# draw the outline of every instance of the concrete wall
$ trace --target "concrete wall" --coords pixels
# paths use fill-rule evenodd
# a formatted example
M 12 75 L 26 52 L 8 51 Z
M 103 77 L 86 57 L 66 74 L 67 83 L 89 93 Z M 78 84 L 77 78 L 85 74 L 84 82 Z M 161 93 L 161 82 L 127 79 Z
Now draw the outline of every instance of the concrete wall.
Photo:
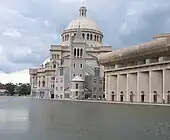
M 150 97 L 150 101 L 153 102 L 154 91 L 155 92 L 157 92 L 157 102 L 162 102 L 163 94 L 163 74 L 162 70 L 158 71 L 151 71 L 151 78 L 150 76 L 151 80 L 151 85 L 150 86 L 151 90 L 150 88 L 151 92 Z
M 141 99 L 141 92 L 143 91 L 145 96 L 145 100 L 143 101 L 148 102 L 149 102 L 149 72 L 140 72 L 139 75 L 139 90 L 137 102 L 138 100 L 140 103 Z
M 130 95 L 132 91 L 133 95 L 133 101 L 136 102 L 137 100 L 137 73 L 130 73 L 128 74 L 127 83 L 127 94 L 128 92 L 127 96 L 127 100 L 130 101 Z
M 123 96 L 124 99 L 122 100 L 126 101 L 127 100 L 126 96 L 127 88 L 127 74 L 119 74 L 118 77 L 118 81 L 117 94 L 117 100 L 120 101 L 120 96 L 122 91 L 124 98 Z

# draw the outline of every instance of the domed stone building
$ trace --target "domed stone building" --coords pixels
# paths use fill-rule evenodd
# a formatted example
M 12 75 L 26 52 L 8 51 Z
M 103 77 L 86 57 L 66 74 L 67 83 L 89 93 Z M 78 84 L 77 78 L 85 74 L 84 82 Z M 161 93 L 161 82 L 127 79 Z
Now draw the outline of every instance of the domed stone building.
M 40 68 L 34 69 L 30 69 L 31 95 L 35 97 L 47 98 L 64 99 L 87 99 L 91 98 L 96 99 L 104 97 L 103 81 L 104 73 L 104 67 L 100 65 L 97 59 L 98 55 L 112 51 L 112 46 L 103 46 L 103 34 L 96 22 L 92 20 L 87 17 L 87 10 L 85 6 L 81 6 L 79 10 L 79 17 L 71 22 L 65 30 L 61 33 L 62 41 L 60 45 L 50 45 L 50 55 L 44 62 Z

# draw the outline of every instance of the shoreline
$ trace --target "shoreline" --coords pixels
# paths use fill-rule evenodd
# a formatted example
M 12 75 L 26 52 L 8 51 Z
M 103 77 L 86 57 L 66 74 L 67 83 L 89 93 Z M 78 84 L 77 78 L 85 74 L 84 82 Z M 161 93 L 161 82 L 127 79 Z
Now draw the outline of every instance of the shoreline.
M 93 103 L 97 103 L 110 104 L 114 104 L 119 105 L 117 104 L 128 105 L 137 105 L 152 106 L 159 106 L 170 107 L 170 104 L 156 103 L 145 103 L 131 102 L 119 102 L 107 101 L 93 100 L 73 100 L 65 99 L 61 100 L 57 99 L 43 98 L 29 97 L 22 97 L 25 98 L 36 99 L 40 100 L 44 100 L 57 101 L 65 101 L 74 102 L 78 102 Z

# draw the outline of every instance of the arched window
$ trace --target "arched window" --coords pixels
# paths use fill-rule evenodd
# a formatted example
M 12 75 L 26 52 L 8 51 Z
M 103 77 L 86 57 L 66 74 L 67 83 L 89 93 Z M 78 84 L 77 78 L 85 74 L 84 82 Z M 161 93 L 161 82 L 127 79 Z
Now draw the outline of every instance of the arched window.
M 76 65 L 74 62 L 74 65 L 73 63 L 75 69 Z
M 39 88 L 41 86 L 41 82 L 39 80 Z
M 130 102 L 133 102 L 133 92 L 131 90 L 130 95 Z
M 67 35 L 67 40 L 69 40 L 69 35 Z
M 53 68 L 56 68 L 56 64 L 55 65 L 54 63 Z
M 99 36 L 97 36 L 97 41 L 99 41 Z
M 82 35 L 83 39 L 85 39 L 85 34 L 83 32 Z
M 76 58 L 76 48 L 74 48 L 74 58 Z
M 64 43 L 64 35 L 62 38 L 62 39 Z
M 96 36 L 95 34 L 94 39 L 96 42 Z
M 170 91 L 168 91 L 167 94 L 167 103 L 170 104 Z
M 152 92 L 154 93 L 153 96 L 153 102 L 156 103 L 157 101 L 157 91 Z
M 113 91 L 112 92 L 112 96 L 111 94 L 112 98 L 112 101 L 115 101 L 115 95 Z
M 93 38 L 93 35 L 91 33 L 90 35 L 90 40 L 94 39 Z
M 82 58 L 83 54 L 83 49 L 81 47 L 80 52 L 80 58 Z
M 77 58 L 79 58 L 79 49 L 77 49 Z
M 121 91 L 120 94 L 120 101 L 123 102 L 123 91 Z
M 141 93 L 141 102 L 143 103 L 145 101 L 144 92 L 143 90 Z
M 80 64 L 80 68 L 82 69 L 83 68 L 83 64 Z
M 76 35 L 76 33 L 74 33 L 74 38 Z
M 87 40 L 89 40 L 89 34 L 87 34 Z
M 65 42 L 66 40 L 66 34 L 65 36 Z
M 45 81 L 43 81 L 42 84 L 43 87 L 45 87 Z
M 102 42 L 102 37 L 100 35 L 100 42 Z

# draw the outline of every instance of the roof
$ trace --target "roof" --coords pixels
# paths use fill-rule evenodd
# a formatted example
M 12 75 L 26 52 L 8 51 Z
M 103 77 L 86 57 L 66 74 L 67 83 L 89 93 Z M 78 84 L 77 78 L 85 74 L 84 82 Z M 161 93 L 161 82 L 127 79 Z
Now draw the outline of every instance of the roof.
M 71 80 L 74 82 L 84 82 L 84 81 L 80 76 L 76 76 Z
M 124 62 L 126 59 L 126 61 L 131 60 L 143 58 L 145 56 L 152 56 L 158 54 L 160 55 L 165 52 L 170 51 L 169 45 L 170 39 L 166 38 L 159 40 L 153 40 L 153 41 L 141 44 L 127 48 L 125 48 L 118 50 L 102 54 L 98 56 L 99 63 L 103 65 L 111 63 L 115 64 L 120 62 Z
M 65 30 L 75 29 L 79 28 L 79 26 L 84 29 L 90 29 L 95 30 L 101 32 L 101 30 L 95 21 L 90 19 L 87 17 L 80 17 L 76 19 L 71 21 L 71 23 L 67 26 Z

